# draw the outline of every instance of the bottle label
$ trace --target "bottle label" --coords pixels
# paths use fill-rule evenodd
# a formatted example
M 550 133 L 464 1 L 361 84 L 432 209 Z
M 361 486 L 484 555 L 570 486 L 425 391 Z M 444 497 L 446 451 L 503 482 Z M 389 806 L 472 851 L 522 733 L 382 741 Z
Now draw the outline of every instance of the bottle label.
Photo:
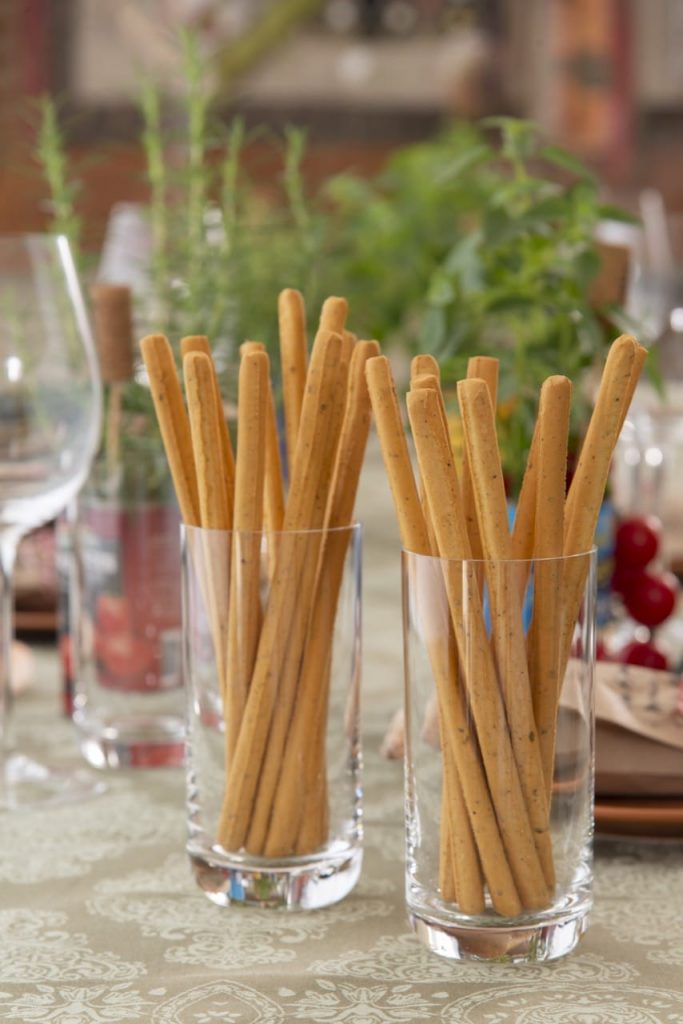
M 83 637 L 84 644 L 92 650 L 98 683 L 105 687 L 121 690 L 150 692 L 175 688 L 181 686 L 181 621 L 179 516 L 175 506 L 145 504 L 129 507 L 82 500 L 80 506 L 79 527 L 83 590 L 82 622 L 87 635 Z

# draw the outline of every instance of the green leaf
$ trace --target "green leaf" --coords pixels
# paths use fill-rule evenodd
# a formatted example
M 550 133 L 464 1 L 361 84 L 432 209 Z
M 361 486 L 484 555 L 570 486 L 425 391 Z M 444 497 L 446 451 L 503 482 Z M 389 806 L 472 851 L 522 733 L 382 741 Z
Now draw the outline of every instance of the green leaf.
M 595 181 L 595 174 L 580 160 L 572 154 L 563 148 L 555 145 L 546 145 L 540 149 L 539 156 L 548 162 L 557 166 L 580 178 Z
M 442 351 L 445 342 L 447 325 L 445 312 L 443 308 L 435 306 L 428 306 L 423 316 L 420 334 L 421 344 L 425 352 L 436 355 Z
M 602 203 L 598 205 L 597 211 L 600 218 L 606 220 L 611 220 L 629 224 L 636 225 L 640 223 L 639 218 L 632 214 L 628 211 L 614 204 Z

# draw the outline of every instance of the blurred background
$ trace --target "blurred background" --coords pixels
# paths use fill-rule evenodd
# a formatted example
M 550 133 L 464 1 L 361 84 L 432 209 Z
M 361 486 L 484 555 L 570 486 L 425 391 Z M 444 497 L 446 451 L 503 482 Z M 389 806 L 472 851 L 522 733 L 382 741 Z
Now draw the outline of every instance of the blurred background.
M 0 3 L 0 232 L 57 230 L 69 234 L 85 286 L 97 280 L 127 285 L 135 300 L 134 336 L 162 329 L 173 339 L 202 330 L 211 337 L 219 370 L 234 368 L 236 346 L 243 337 L 263 338 L 272 353 L 277 342 L 275 296 L 284 285 L 303 290 L 312 320 L 325 294 L 348 295 L 353 329 L 378 338 L 400 366 L 418 348 L 439 356 L 446 385 L 456 379 L 469 355 L 493 350 L 501 359 L 501 440 L 513 498 L 521 478 L 541 379 L 560 367 L 576 381 L 575 446 L 586 422 L 592 370 L 617 332 L 629 329 L 657 350 L 660 386 L 642 390 L 618 455 L 611 494 L 620 515 L 658 514 L 664 523 L 665 565 L 683 567 L 683 497 L 680 493 L 683 300 L 683 183 L 678 156 L 683 148 L 683 4 L 676 0 L 359 0 L 20 0 Z M 42 601 L 52 569 L 37 537 L 21 559 L 18 589 Z
M 145 199 L 138 102 L 141 76 L 154 78 L 168 100 L 168 117 L 184 87 L 178 29 L 191 28 L 198 33 L 210 91 L 222 118 L 242 113 L 248 126 L 306 125 L 309 142 L 304 174 L 312 182 L 343 169 L 374 173 L 396 147 L 428 137 L 455 116 L 474 118 L 490 113 L 510 113 L 537 121 L 549 136 L 598 168 L 606 190 L 636 210 L 638 191 L 645 185 L 657 186 L 672 211 L 683 207 L 683 182 L 676 166 L 683 139 L 683 69 L 679 57 L 683 35 L 683 5 L 674 0 L 441 0 L 21 0 L 0 5 L 0 111 L 3 146 L 0 158 L 0 231 L 44 227 L 46 212 L 40 180 L 27 163 L 24 148 L 30 144 L 30 98 L 46 92 L 59 96 L 68 145 L 83 181 L 83 210 L 91 245 L 102 237 L 107 214 L 117 200 Z M 272 150 L 255 140 L 250 147 L 249 166 L 257 181 L 267 183 L 274 170 Z

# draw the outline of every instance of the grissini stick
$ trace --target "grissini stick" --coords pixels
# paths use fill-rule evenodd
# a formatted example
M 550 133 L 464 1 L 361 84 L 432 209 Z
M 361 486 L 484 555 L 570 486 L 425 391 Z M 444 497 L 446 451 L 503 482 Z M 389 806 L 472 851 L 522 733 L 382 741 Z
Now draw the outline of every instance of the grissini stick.
M 406 550 L 429 555 L 430 549 L 428 533 L 412 470 L 405 432 L 402 425 L 400 411 L 389 361 L 384 355 L 368 359 L 366 366 L 366 378 L 386 471 L 397 515 L 403 545 Z
M 214 402 L 214 375 L 210 356 L 199 350 L 188 350 L 183 361 L 183 368 L 191 434 L 196 468 L 201 524 L 206 532 L 201 534 L 201 541 L 206 579 L 205 596 L 213 638 L 219 682 L 224 696 L 229 600 L 229 556 L 226 544 L 211 531 L 229 531 L 231 523 L 224 462 L 221 449 L 219 420 L 220 414 Z
M 278 303 L 279 336 L 287 460 L 289 471 L 292 469 L 306 380 L 307 357 L 306 320 L 304 300 L 301 292 L 288 288 L 280 292 Z
M 151 393 L 183 521 L 190 526 L 200 526 L 200 513 L 196 474 L 188 416 L 184 404 L 172 351 L 165 336 L 157 334 L 146 336 L 140 343 L 143 358 L 149 378 Z
M 507 506 L 493 410 L 487 385 L 483 380 L 460 380 L 457 391 L 472 479 L 481 539 L 486 562 L 484 568 L 488 584 L 493 643 L 516 764 L 545 877 L 549 887 L 553 888 L 555 879 L 540 747 L 534 719 L 522 618 L 522 609 L 516 584 L 515 563 L 510 561 L 511 553 Z
M 623 334 L 612 345 L 608 354 L 596 401 L 567 497 L 565 516 L 565 554 L 577 554 L 592 547 L 595 527 L 604 495 L 613 450 L 624 422 L 642 363 L 640 349 L 633 337 Z
M 408 394 L 408 412 L 430 508 L 434 510 L 434 520 L 449 607 L 460 657 L 460 664 L 488 784 L 489 800 L 475 799 L 470 789 L 480 759 L 472 757 L 477 745 L 460 699 L 454 699 L 450 687 L 438 690 L 444 713 L 451 715 L 453 735 L 470 736 L 467 742 L 455 744 L 456 755 L 473 763 L 459 763 L 459 773 L 483 869 L 495 905 L 494 892 L 518 892 L 524 906 L 538 908 L 548 904 L 548 887 L 544 878 L 515 759 L 485 625 L 478 582 L 473 567 L 463 566 L 460 561 L 469 559 L 469 542 L 461 502 L 460 489 L 448 438 L 443 435 L 437 397 L 430 389 Z
M 565 506 L 564 555 L 575 555 L 590 551 L 594 542 L 594 535 L 608 477 L 611 460 L 643 362 L 642 351 L 633 338 L 623 334 L 612 345 L 608 354 L 595 404 Z M 569 562 L 565 571 L 563 607 L 565 613 L 563 650 L 558 677 L 563 678 L 570 652 L 574 627 L 580 609 L 588 566 L 585 559 L 574 559 Z
M 269 372 L 267 385 L 266 410 L 265 469 L 263 509 L 265 528 L 268 533 L 281 531 L 284 518 L 285 497 L 277 422 L 274 397 Z M 264 343 L 255 341 L 244 341 L 239 348 L 242 357 L 250 352 L 259 351 L 266 351 Z
M 622 429 L 624 423 L 648 354 L 648 349 L 636 343 L 636 350 L 634 360 L 634 364 L 631 373 L 628 387 L 624 403 L 621 424 Z
M 532 437 L 521 487 L 518 499 L 512 533 L 512 542 L 511 551 L 513 559 L 528 560 L 533 556 L 537 484 L 537 467 L 539 440 L 539 424 L 537 419 Z M 526 575 L 523 582 L 526 588 Z
M 273 796 L 278 784 L 298 689 L 301 684 L 301 668 L 310 617 L 315 603 L 315 589 L 319 557 L 325 546 L 325 538 L 313 533 L 299 538 L 300 580 L 296 596 L 296 606 L 292 613 L 286 648 L 277 675 L 279 685 L 277 701 L 273 708 L 271 726 L 251 818 L 246 847 L 251 852 L 260 853 L 266 841 Z M 313 521 L 318 528 L 324 525 L 344 409 L 342 399 L 346 392 L 351 344 L 350 340 L 342 336 L 335 372 L 336 376 L 333 392 L 333 402 L 325 411 L 325 430 L 316 440 L 325 450 L 322 469 L 314 495 Z M 316 340 L 312 354 L 311 368 L 317 364 L 319 344 Z M 297 476 L 298 450 L 295 456 L 294 477 Z M 300 430 L 304 429 L 305 407 Z M 312 735 L 308 743 L 315 742 Z
M 337 334 L 327 334 L 320 339 L 320 353 L 314 353 L 308 373 L 293 473 L 286 507 L 281 542 L 264 617 L 251 684 L 234 757 L 230 783 L 226 790 L 218 828 L 218 839 L 226 849 L 238 850 L 247 839 L 253 805 L 277 695 L 277 683 L 283 654 L 282 643 L 289 636 L 293 616 L 300 613 L 291 595 L 299 597 L 303 556 L 310 554 L 308 543 L 302 550 L 301 530 L 315 530 L 321 526 L 324 508 L 318 520 L 319 492 L 329 457 L 329 410 L 333 407 L 343 340 Z
M 444 899 L 448 899 L 447 893 L 461 891 L 461 906 L 464 912 L 474 914 L 483 912 L 484 904 L 483 881 L 480 864 L 463 794 L 461 784 L 456 772 L 451 771 L 448 775 L 444 774 L 442 789 L 442 820 L 440 842 L 440 888 Z M 448 437 L 448 425 L 439 378 L 436 374 L 416 372 L 411 379 L 411 390 L 432 389 L 438 396 L 444 435 Z M 421 496 L 430 542 L 430 553 L 438 558 L 439 551 L 433 524 L 433 519 L 424 490 L 424 482 L 421 480 Z M 452 675 L 451 686 L 458 688 L 458 666 L 452 625 L 449 621 L 446 626 L 448 633 L 449 653 L 448 662 Z M 446 729 L 440 727 L 443 747 L 458 741 Z M 416 361 L 421 357 L 414 357 L 410 369 L 417 371 L 423 364 Z M 459 830 L 461 834 L 455 842 L 450 834 Z
M 262 351 L 251 351 L 242 356 L 239 372 L 238 399 L 238 440 L 235 485 L 234 529 L 230 581 L 230 605 L 226 689 L 226 761 L 231 767 L 246 703 L 261 626 L 260 574 L 261 564 L 261 533 L 263 526 L 263 505 L 265 462 L 265 447 L 269 362 L 267 354 Z
M 465 445 L 463 453 L 462 486 L 462 500 L 466 519 L 472 559 L 483 559 L 483 549 L 478 524 L 467 448 Z M 495 413 L 497 402 L 499 362 L 496 358 L 483 356 L 475 356 L 468 359 L 467 378 L 484 380 L 488 388 L 493 408 Z
M 519 913 L 521 905 L 502 843 L 486 780 L 472 735 L 469 720 L 460 695 L 451 686 L 451 678 L 442 643 L 430 645 L 428 650 L 441 703 L 444 726 L 455 736 L 461 728 L 464 741 L 453 748 L 457 753 L 457 764 L 453 765 L 448 756 L 444 761 L 444 771 L 456 771 L 461 782 L 492 902 L 499 913 L 510 916 Z M 429 539 L 413 475 L 389 361 L 382 356 L 367 360 L 366 374 L 371 402 L 398 521 L 403 547 L 418 554 L 429 554 Z
M 298 690 L 279 778 L 273 797 L 272 813 L 264 852 L 266 856 L 282 856 L 294 851 L 302 822 L 310 820 L 313 825 L 321 816 L 318 800 L 302 792 L 302 776 L 319 798 L 320 794 L 314 784 L 320 769 L 319 760 L 324 737 L 327 701 L 322 689 L 326 685 L 338 602 L 350 534 L 337 528 L 351 526 L 356 495 L 370 424 L 370 404 L 364 377 L 366 361 L 380 351 L 376 341 L 360 341 L 354 347 L 350 365 L 348 395 L 329 495 L 325 524 L 327 529 L 337 531 L 327 536 L 322 549 L 314 602 L 304 650 Z
M 410 372 L 411 387 L 413 386 L 413 382 L 416 377 L 426 374 L 435 376 L 440 382 L 440 367 L 438 362 L 435 357 L 429 354 L 417 354 L 411 359 Z
M 563 568 L 561 560 L 563 550 L 567 452 L 572 384 L 565 376 L 551 376 L 542 384 L 538 416 L 539 434 L 537 504 L 535 519 L 535 538 L 533 554 L 535 558 L 533 616 L 527 641 L 530 679 L 535 720 L 539 739 L 547 799 L 549 804 L 552 790 L 557 715 L 560 685 L 558 673 L 562 641 L 561 633 Z
M 316 333 L 316 341 L 319 336 L 331 331 L 338 334 L 343 335 L 345 329 L 348 312 L 348 303 L 346 299 L 342 297 L 331 296 L 325 299 L 322 306 L 318 330 Z
M 202 352 L 210 358 L 214 393 L 220 433 L 220 447 L 226 480 L 229 515 L 229 521 L 228 530 L 232 525 L 232 513 L 234 497 L 234 486 L 235 464 L 233 448 L 225 417 L 218 379 L 208 338 L 204 335 L 192 335 L 181 338 L 181 355 L 182 359 L 191 352 Z
M 183 369 L 191 435 L 196 470 L 201 524 L 203 528 L 211 530 L 226 530 L 230 528 L 230 517 L 226 481 L 220 440 L 219 416 L 213 400 L 213 375 L 210 357 L 199 351 L 190 351 L 183 359 Z

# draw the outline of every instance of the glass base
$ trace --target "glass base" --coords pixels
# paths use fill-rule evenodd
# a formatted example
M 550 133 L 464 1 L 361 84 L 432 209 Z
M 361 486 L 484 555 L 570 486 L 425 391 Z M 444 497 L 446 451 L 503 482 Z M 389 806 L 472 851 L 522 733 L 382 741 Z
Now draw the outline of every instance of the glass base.
M 40 807 L 79 801 L 94 797 L 106 791 L 107 787 L 105 782 L 83 769 L 65 769 L 46 766 L 20 753 L 10 753 L 5 760 L 3 777 L 0 781 L 0 811 L 32 810 Z
M 554 919 L 516 925 L 478 927 L 474 925 L 448 925 L 412 912 L 408 913 L 410 924 L 421 942 L 438 955 L 454 960 L 469 961 L 496 961 L 510 963 L 525 963 L 551 961 L 565 956 L 573 951 L 588 926 L 589 916 L 586 908 Z
M 225 855 L 213 855 L 188 844 L 187 850 L 197 884 L 211 901 L 221 906 L 241 905 L 289 910 L 306 910 L 322 908 L 340 901 L 353 889 L 360 875 L 362 860 L 362 848 L 346 849 L 342 855 L 327 851 L 316 858 L 301 859 L 292 863 L 263 861 L 259 866 L 236 857 L 233 862 Z
M 170 715 L 161 717 L 129 717 L 123 716 L 109 719 L 105 724 L 79 722 L 77 714 L 74 718 L 81 736 L 80 749 L 85 759 L 94 767 L 104 769 L 170 767 L 181 767 L 185 760 L 185 727 L 183 719 Z

